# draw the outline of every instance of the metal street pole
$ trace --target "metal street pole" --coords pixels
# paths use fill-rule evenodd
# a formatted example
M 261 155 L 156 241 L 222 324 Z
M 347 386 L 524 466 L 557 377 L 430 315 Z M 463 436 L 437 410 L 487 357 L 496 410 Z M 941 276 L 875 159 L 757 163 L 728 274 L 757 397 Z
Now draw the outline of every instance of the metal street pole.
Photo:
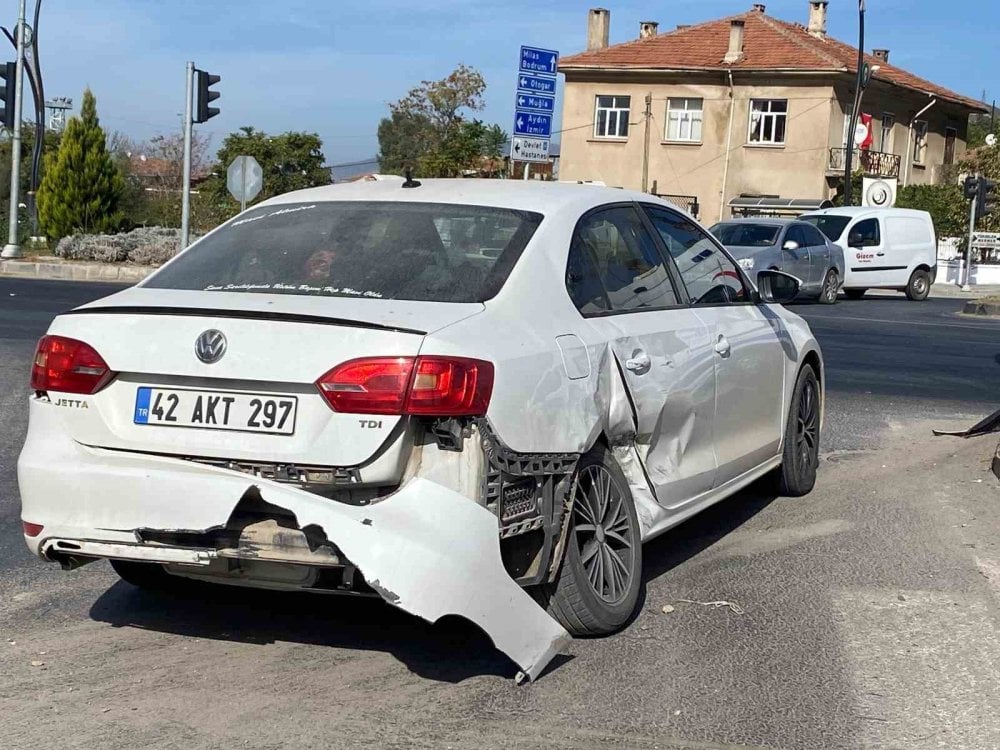
M 187 247 L 189 240 L 191 160 L 193 112 L 192 107 L 192 101 L 194 70 L 194 63 L 189 61 L 186 65 L 186 95 L 183 134 L 184 141 L 183 148 L 182 204 L 180 251 Z
M 17 258 L 23 256 L 18 240 L 18 227 L 21 154 L 21 125 L 23 106 L 23 84 L 26 0 L 20 0 L 16 35 L 17 45 L 15 78 L 16 82 L 14 109 L 14 128 L 12 136 L 10 207 L 8 241 L 0 255 L 4 258 Z
M 865 0 L 859 0 L 859 39 L 856 84 L 854 103 L 852 111 L 846 147 L 845 170 L 844 205 L 848 206 L 852 205 L 852 167 L 855 132 L 857 127 L 862 90 L 864 83 L 865 6 Z
M 973 237 L 975 230 L 977 198 L 973 198 L 970 202 L 969 235 L 966 251 L 964 274 L 964 280 L 961 287 L 963 291 L 970 291 L 971 267 L 973 243 Z

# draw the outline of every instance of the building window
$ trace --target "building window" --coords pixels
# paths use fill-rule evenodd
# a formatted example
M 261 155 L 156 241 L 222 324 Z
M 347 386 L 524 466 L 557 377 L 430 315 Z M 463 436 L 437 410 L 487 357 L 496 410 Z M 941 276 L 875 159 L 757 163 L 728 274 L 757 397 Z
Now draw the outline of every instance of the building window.
M 913 164 L 923 165 L 925 161 L 927 147 L 928 129 L 928 123 L 925 121 L 914 121 Z
M 595 138 L 627 138 L 629 126 L 630 96 L 597 96 L 596 103 L 595 123 L 594 134 Z
M 955 158 L 957 135 L 957 129 L 953 127 L 947 127 L 945 130 L 945 142 L 944 165 L 953 165 L 955 162 Z
M 751 103 L 749 131 L 749 142 L 753 144 L 783 145 L 785 141 L 787 118 L 787 100 L 759 100 L 753 99 Z
M 702 138 L 703 110 L 703 98 L 669 98 L 667 106 L 667 117 L 666 140 L 671 141 L 701 142 Z
M 849 139 L 850 125 L 853 112 L 852 108 L 849 104 L 845 109 L 842 145 L 846 148 L 848 145 Z
M 893 114 L 889 113 L 884 113 L 882 119 L 880 141 L 880 151 L 884 153 L 893 153 L 894 141 L 893 136 L 893 132 L 895 124 L 895 118 Z

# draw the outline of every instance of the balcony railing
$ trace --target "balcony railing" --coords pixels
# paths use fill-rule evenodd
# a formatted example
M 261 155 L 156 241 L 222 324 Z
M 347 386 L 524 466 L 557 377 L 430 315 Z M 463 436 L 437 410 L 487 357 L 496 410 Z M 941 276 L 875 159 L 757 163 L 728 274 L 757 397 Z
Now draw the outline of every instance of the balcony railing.
M 863 170 L 866 175 L 875 177 L 898 178 L 900 173 L 901 156 L 885 152 L 854 150 L 855 165 Z M 835 172 L 844 172 L 846 159 L 846 148 L 830 148 L 829 170 Z

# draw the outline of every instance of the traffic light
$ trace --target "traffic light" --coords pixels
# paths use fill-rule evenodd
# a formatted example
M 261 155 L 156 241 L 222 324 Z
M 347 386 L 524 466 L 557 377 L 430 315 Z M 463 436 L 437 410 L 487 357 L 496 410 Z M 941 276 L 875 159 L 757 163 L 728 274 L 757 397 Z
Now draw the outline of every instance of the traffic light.
M 220 93 L 210 89 L 221 80 L 220 76 L 211 74 L 200 70 L 195 70 L 197 99 L 194 122 L 203 123 L 220 113 L 219 107 L 209 107 L 209 103 L 214 101 L 220 97 Z
M 0 68 L 0 76 L 3 80 L 0 84 L 0 120 L 3 126 L 10 130 L 14 128 L 15 110 L 14 104 L 17 86 L 16 73 L 16 63 L 8 62 Z
M 979 178 L 971 175 L 965 178 L 963 185 L 964 197 L 968 200 L 977 200 L 979 193 Z
M 995 213 L 997 209 L 997 204 L 996 183 L 983 177 L 979 177 L 979 181 L 975 212 L 976 220 L 989 216 Z

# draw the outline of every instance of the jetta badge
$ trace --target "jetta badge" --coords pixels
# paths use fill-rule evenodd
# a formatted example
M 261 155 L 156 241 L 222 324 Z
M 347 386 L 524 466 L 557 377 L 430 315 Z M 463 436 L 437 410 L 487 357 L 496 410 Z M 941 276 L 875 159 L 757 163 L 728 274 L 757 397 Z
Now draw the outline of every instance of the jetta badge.
M 227 347 L 227 342 L 226 338 L 222 332 L 214 329 L 210 329 L 202 333 L 195 342 L 195 352 L 199 360 L 207 364 L 212 364 L 220 360 L 225 354 Z

